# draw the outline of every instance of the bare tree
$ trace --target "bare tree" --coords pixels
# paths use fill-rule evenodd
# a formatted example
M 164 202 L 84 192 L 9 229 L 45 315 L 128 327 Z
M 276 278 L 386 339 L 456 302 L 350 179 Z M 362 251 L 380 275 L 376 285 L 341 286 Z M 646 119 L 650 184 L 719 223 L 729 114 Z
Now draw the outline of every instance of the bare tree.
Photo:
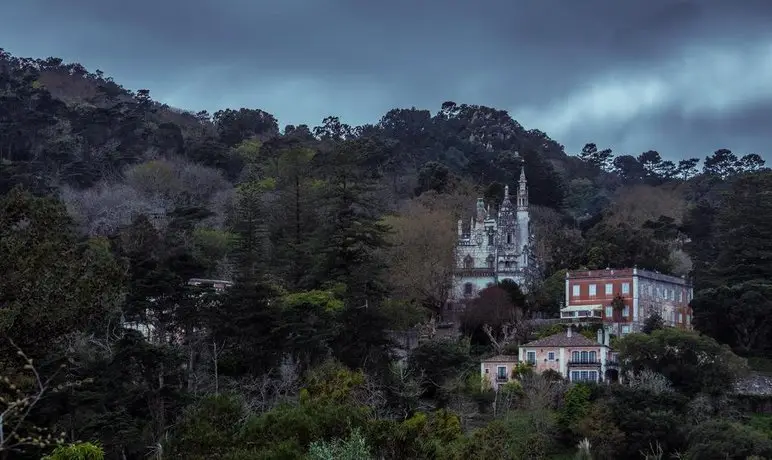
M 493 327 L 488 324 L 484 324 L 482 328 L 494 347 L 496 354 L 501 354 L 509 343 L 515 343 L 518 335 L 518 328 L 516 324 L 507 323 L 500 326 L 500 331 L 494 332 Z
M 389 281 L 402 300 L 416 302 L 430 309 L 433 313 L 438 314 L 447 300 L 452 286 L 452 276 L 455 264 L 454 249 L 457 238 L 452 215 L 447 211 L 439 209 L 432 209 L 414 201 L 407 204 L 399 216 L 390 216 L 385 220 L 392 230 L 390 237 L 391 245 L 387 253 L 387 260 L 390 268 Z
M 393 415 L 402 420 L 407 419 L 409 415 L 415 411 L 420 403 L 420 399 L 423 392 L 423 385 L 425 380 L 424 371 L 414 371 L 402 363 L 393 363 L 390 367 L 389 379 L 386 385 L 386 390 L 397 398 L 399 403 L 395 405 L 397 412 Z
M 625 374 L 625 379 L 627 386 L 636 389 L 645 390 L 657 394 L 671 392 L 673 391 L 671 382 L 663 375 L 648 369 L 645 369 L 637 373 L 629 371 Z
M 84 190 L 76 190 L 66 186 L 61 189 L 61 196 L 67 207 L 69 212 L 79 224 L 84 232 L 91 236 L 101 236 L 114 234 L 119 227 L 127 225 L 138 215 L 143 214 L 150 216 L 164 216 L 169 208 L 170 204 L 161 199 L 151 200 L 143 197 L 130 187 L 117 183 L 101 182 L 91 188 Z M 158 225 L 162 225 L 162 221 L 157 221 Z
M 0 377 L 0 385 L 4 385 L 4 390 L 0 394 L 0 455 L 3 459 L 7 458 L 10 452 L 21 452 L 27 447 L 47 447 L 64 443 L 64 433 L 56 435 L 43 428 L 35 426 L 24 426 L 31 412 L 46 393 L 59 391 L 79 385 L 87 381 L 61 384 L 51 389 L 51 385 L 58 373 L 55 373 L 46 379 L 43 379 L 31 359 L 10 339 L 8 339 L 12 347 L 17 350 L 17 356 L 24 362 L 23 369 L 31 374 L 32 388 L 27 388 L 15 382 L 17 376 L 9 377 L 8 375 Z
M 228 389 L 243 397 L 248 413 L 262 413 L 271 409 L 281 402 L 289 400 L 297 396 L 300 389 L 300 372 L 298 363 L 287 356 L 282 363 L 279 368 L 257 377 L 249 376 L 227 382 Z
M 146 199 L 160 199 L 170 202 L 174 206 L 184 206 L 205 205 L 216 193 L 229 188 L 230 185 L 221 172 L 215 169 L 191 162 L 178 157 L 153 160 L 130 167 L 124 174 L 126 184 L 135 190 Z
M 219 395 L 219 359 L 223 349 L 225 348 L 226 342 L 224 341 L 218 346 L 217 340 L 212 340 L 212 351 L 211 355 L 212 359 L 214 380 L 214 389 L 215 395 Z
M 463 373 L 453 379 L 448 380 L 445 384 L 442 385 L 444 393 L 448 395 L 448 408 L 458 415 L 462 425 L 465 429 L 469 427 L 470 422 L 479 412 L 479 404 L 468 395 L 468 381 L 469 375 Z
M 521 378 L 523 389 L 525 396 L 523 399 L 524 409 L 536 413 L 540 413 L 553 408 L 557 405 L 559 396 L 563 393 L 564 387 L 563 382 L 549 379 L 536 372 L 527 374 Z
M 482 323 L 482 329 L 493 345 L 497 354 L 501 354 L 509 345 L 517 345 L 526 340 L 531 327 L 529 322 L 525 321 L 523 309 L 519 306 L 513 305 L 509 293 L 498 287 L 492 287 L 484 290 L 478 299 L 475 299 L 474 308 L 464 315 L 464 323 L 469 327 L 477 327 Z
M 687 203 L 684 196 L 684 192 L 677 186 L 665 186 L 655 187 L 647 185 L 633 185 L 623 187 L 618 190 L 609 211 L 606 221 L 611 225 L 626 224 L 636 228 L 641 228 L 646 221 L 656 221 L 661 215 L 673 218 L 676 224 L 680 223 L 686 209 Z

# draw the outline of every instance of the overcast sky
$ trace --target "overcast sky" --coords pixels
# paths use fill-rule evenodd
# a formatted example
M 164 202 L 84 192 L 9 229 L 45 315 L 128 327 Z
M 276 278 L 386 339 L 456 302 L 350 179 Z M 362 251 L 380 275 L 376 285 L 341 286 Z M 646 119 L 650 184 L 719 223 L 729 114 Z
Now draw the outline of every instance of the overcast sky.
M 576 154 L 587 141 L 633 155 L 652 148 L 671 158 L 705 155 L 726 146 L 739 154 L 758 153 L 772 161 L 772 0 L 277 0 L 272 2 L 257 0 L 1 0 L 0 5 L 0 46 L 19 56 L 40 57 L 55 56 L 101 70 L 129 89 L 149 88 L 154 99 L 189 110 L 249 107 L 263 109 L 278 117 L 280 124 L 319 124 L 324 115 L 337 115 L 349 124 L 374 123 L 391 108 L 416 106 L 436 112 L 443 101 L 486 105 L 506 110 L 526 128 L 538 128 Z

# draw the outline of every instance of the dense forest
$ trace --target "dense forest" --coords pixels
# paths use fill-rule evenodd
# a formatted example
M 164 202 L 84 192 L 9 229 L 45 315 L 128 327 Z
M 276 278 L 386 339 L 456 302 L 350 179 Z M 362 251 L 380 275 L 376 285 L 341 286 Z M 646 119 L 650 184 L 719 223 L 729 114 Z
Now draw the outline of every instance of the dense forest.
M 389 110 L 377 124 L 353 127 L 331 115 L 318 126 L 280 126 L 274 116 L 256 108 L 192 113 L 154 102 L 148 90 L 129 91 L 102 73 L 56 59 L 22 59 L 0 50 L 0 459 L 100 459 L 477 459 L 661 458 L 718 459 L 772 458 L 772 417 L 752 411 L 769 405 L 769 396 L 741 397 L 734 391 L 737 379 L 771 372 L 772 324 L 772 175 L 760 155 L 721 149 L 699 158 L 668 161 L 655 151 L 617 155 L 590 142 L 574 156 L 540 130 L 526 130 L 503 110 L 446 101 L 436 113 L 416 108 Z M 663 328 L 653 317 L 645 332 L 613 340 L 628 378 L 624 384 L 570 384 L 557 377 L 520 368 L 517 380 L 495 393 L 481 381 L 479 359 L 503 348 L 495 331 L 512 318 L 555 317 L 563 297 L 565 269 L 634 266 L 690 277 L 694 283 L 694 332 Z M 490 287 L 462 319 L 461 336 L 437 334 L 436 320 L 448 296 L 457 218 L 468 219 L 477 196 L 498 207 L 506 184 L 514 185 L 523 167 L 528 178 L 538 269 L 529 288 Z M 393 331 L 419 330 L 422 341 L 400 359 Z M 192 278 L 231 280 L 234 285 L 221 293 L 187 283 Z M 537 328 L 521 321 L 523 339 L 544 336 L 562 327 Z M 132 324 L 152 325 L 152 334 L 142 335 Z

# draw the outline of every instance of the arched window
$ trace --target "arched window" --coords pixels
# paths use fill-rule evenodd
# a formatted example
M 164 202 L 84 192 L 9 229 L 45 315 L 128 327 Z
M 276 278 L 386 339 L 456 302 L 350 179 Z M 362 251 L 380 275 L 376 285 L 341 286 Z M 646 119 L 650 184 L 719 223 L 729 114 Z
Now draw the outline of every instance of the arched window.
M 474 263 L 473 258 L 469 255 L 467 255 L 464 259 L 463 265 L 464 263 L 464 269 L 472 269 L 474 265 Z
M 473 284 L 469 282 L 464 284 L 464 295 L 468 296 L 473 294 Z
M 591 362 L 595 362 L 596 360 L 596 352 L 592 351 L 590 352 L 589 353 L 589 361 Z
M 489 255 L 487 258 L 487 262 L 489 270 L 490 269 L 494 269 L 495 260 L 493 255 Z
M 512 233 L 507 233 L 506 236 L 506 240 L 507 244 L 512 244 Z
M 581 361 L 584 362 L 588 362 L 588 352 L 586 351 L 582 351 L 581 354 Z
M 578 362 L 580 359 L 580 354 L 578 351 L 574 351 L 573 353 L 572 351 L 572 359 L 573 361 Z

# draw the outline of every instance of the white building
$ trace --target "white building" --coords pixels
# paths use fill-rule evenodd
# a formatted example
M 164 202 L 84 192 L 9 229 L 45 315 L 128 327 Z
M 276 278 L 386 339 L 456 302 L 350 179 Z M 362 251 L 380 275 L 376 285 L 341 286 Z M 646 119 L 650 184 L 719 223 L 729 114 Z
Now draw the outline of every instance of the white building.
M 150 343 L 161 343 L 178 342 L 182 340 L 180 333 L 171 333 L 163 328 L 164 325 L 158 317 L 156 312 L 149 310 L 144 314 L 142 319 L 136 317 L 132 322 L 122 316 L 122 325 L 127 329 L 132 329 L 140 332 Z M 188 285 L 217 293 L 221 293 L 233 286 L 233 281 L 221 280 L 192 278 L 188 281 Z M 195 298 L 204 299 L 204 292 L 191 293 L 188 298 Z M 178 305 L 172 305 L 163 314 L 171 314 L 173 308 L 178 308 Z M 155 303 L 158 299 L 152 298 L 148 301 Z
M 529 217 L 527 184 L 523 168 L 519 180 L 515 207 L 511 203 L 508 185 L 505 187 L 504 198 L 497 213 L 492 213 L 490 207 L 486 207 L 482 198 L 478 198 L 475 216 L 470 219 L 469 227 L 465 230 L 462 219 L 458 221 L 458 242 L 456 248 L 456 267 L 450 301 L 454 303 L 475 297 L 482 289 L 507 279 L 514 281 L 523 287 L 530 261 L 531 238 Z

